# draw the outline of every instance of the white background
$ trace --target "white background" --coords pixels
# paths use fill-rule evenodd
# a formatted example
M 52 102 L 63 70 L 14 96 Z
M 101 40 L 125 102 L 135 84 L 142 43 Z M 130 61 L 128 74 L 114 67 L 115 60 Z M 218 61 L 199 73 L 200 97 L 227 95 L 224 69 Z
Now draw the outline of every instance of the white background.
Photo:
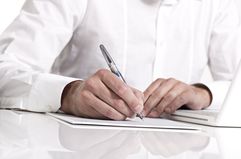
M 25 0 L 0 0 L 0 35 L 4 30 L 14 19 L 18 14 Z M 205 73 L 204 73 L 202 81 L 210 81 L 212 79 L 210 73 L 208 69 L 206 69 Z M 236 0 L 238 7 L 239 7 L 240 15 L 241 17 L 241 0 Z

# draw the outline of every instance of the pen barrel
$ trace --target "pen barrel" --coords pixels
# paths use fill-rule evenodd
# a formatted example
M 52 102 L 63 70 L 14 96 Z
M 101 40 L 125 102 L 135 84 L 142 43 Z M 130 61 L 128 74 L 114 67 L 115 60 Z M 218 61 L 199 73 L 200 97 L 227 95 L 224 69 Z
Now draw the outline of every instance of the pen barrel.
M 118 77 L 125 83 L 126 83 L 126 82 L 120 71 L 118 69 L 113 60 L 109 54 L 104 46 L 105 45 L 100 45 L 100 48 L 105 59 L 112 73 L 113 73 Z M 137 113 L 137 117 L 140 117 L 138 118 L 143 119 L 143 116 L 141 114 Z
M 111 64 L 113 65 L 110 65 L 110 69 L 112 73 L 113 73 L 117 76 L 124 82 L 126 83 L 126 82 L 122 75 L 115 65 Z

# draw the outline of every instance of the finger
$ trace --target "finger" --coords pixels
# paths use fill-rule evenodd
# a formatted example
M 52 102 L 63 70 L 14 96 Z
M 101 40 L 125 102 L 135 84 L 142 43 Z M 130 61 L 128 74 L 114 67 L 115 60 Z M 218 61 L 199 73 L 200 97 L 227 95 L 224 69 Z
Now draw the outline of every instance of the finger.
M 132 88 L 132 89 L 134 93 L 141 103 L 143 106 L 144 104 L 144 94 L 140 91 L 134 88 Z M 136 116 L 136 114 L 132 114 L 134 115 L 130 117 L 132 118 L 135 118 Z M 143 116 L 142 112 L 138 113 L 142 116 Z
M 97 74 L 101 79 L 103 83 L 115 93 L 127 103 L 127 104 L 134 113 L 138 113 L 142 112 L 143 108 L 143 106 L 142 104 L 135 95 L 129 86 L 119 79 L 119 78 L 109 71 L 103 70 L 101 70 L 97 72 Z
M 73 115 L 87 118 L 91 118 L 104 119 L 109 119 L 98 112 L 94 109 L 92 108 L 94 107 L 89 106 L 88 102 L 91 97 L 91 96 L 86 95 L 86 94 L 85 92 L 83 96 L 83 93 L 81 93 L 80 96 L 75 97 L 76 101 L 75 104 L 77 106 L 71 107 L 72 109 L 70 111 L 72 115 L 73 113 Z
M 143 93 L 137 89 L 132 87 L 131 88 L 133 91 L 135 95 L 139 100 L 142 104 L 143 106 L 144 102 L 144 93 Z
M 147 100 L 145 104 L 143 105 L 145 105 L 143 115 L 145 115 L 149 114 L 152 109 L 158 105 L 158 104 L 167 93 L 168 92 L 172 89 L 177 82 L 177 81 L 173 79 L 170 79 L 163 81 L 159 87 L 155 90 Z
M 164 81 L 166 80 L 160 78 L 156 80 L 144 91 L 144 104 L 149 97 L 160 85 L 163 81 Z
M 146 116 L 152 118 L 156 118 L 160 117 L 159 111 L 158 113 L 156 110 L 153 110 Z
M 85 104 L 85 108 L 84 106 L 80 107 L 80 106 L 75 107 L 75 110 L 71 112 L 73 112 L 73 115 L 86 118 L 101 119 L 110 119 L 106 117 L 101 114 L 91 107 L 86 105 Z
M 111 106 L 116 110 L 122 114 L 128 117 L 131 117 L 135 114 L 124 101 L 113 92 L 107 87 L 99 80 L 95 80 L 93 84 L 89 83 L 91 82 L 86 83 L 86 87 L 91 90 L 92 93 L 104 102 Z M 92 86 L 88 86 L 89 85 L 94 85 Z
M 169 107 L 169 112 L 166 113 L 171 113 L 169 114 L 173 113 L 178 109 L 184 105 L 188 103 L 190 97 L 190 93 L 187 91 L 185 91 L 183 92 L 172 101 L 167 107 L 168 109 Z
M 126 118 L 126 116 L 117 111 L 109 105 L 99 99 L 94 95 L 90 92 L 89 91 L 85 91 L 83 92 L 82 93 L 83 99 L 86 99 L 87 103 L 86 101 L 87 106 L 89 106 L 93 108 L 93 109 L 101 114 L 106 117 L 110 119 L 117 120 L 125 120 Z M 95 117 L 94 115 L 93 117 Z
M 168 92 L 167 93 L 162 99 L 158 105 L 157 108 L 157 110 L 160 114 L 164 112 L 169 113 L 173 112 L 171 111 L 173 110 L 169 107 L 168 107 L 171 102 L 183 92 L 186 90 L 187 86 L 185 84 L 178 82 L 180 83 L 178 83 Z

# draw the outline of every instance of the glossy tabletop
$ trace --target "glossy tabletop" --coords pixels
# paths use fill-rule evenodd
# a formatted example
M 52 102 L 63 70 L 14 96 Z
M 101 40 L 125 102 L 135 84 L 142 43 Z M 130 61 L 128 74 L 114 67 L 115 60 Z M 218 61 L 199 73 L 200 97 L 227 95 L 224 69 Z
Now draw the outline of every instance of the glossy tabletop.
M 217 128 L 201 126 L 202 131 L 194 131 L 176 130 L 160 129 L 156 130 L 152 129 L 122 128 L 90 126 L 73 126 L 53 118 L 47 115 L 43 114 L 24 112 L 5 110 L 0 110 L 0 159 L 82 159 L 160 159 L 164 158 L 173 159 L 228 159 L 241 158 L 241 129 L 233 128 Z

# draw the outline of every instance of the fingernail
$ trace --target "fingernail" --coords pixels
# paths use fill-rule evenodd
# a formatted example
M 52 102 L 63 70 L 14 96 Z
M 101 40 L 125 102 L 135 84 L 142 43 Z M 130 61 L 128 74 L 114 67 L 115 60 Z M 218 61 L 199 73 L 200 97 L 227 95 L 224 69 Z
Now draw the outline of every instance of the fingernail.
M 137 105 L 134 109 L 135 113 L 138 113 L 142 112 L 143 108 L 143 106 L 141 105 Z

